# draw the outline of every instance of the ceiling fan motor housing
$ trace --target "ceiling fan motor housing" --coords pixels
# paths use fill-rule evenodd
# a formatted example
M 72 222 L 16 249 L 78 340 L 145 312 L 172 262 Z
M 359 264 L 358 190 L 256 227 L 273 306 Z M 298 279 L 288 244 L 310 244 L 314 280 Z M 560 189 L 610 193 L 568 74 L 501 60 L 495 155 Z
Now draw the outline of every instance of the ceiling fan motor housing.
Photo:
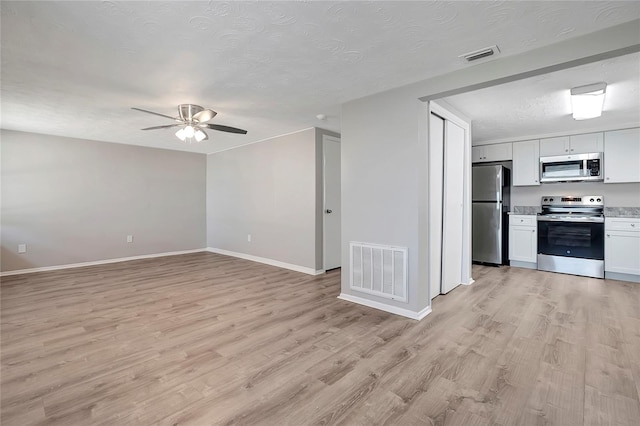
M 179 116 L 181 120 L 188 122 L 193 121 L 193 117 L 198 113 L 204 110 L 204 108 L 198 105 L 190 104 L 180 104 L 178 107 Z

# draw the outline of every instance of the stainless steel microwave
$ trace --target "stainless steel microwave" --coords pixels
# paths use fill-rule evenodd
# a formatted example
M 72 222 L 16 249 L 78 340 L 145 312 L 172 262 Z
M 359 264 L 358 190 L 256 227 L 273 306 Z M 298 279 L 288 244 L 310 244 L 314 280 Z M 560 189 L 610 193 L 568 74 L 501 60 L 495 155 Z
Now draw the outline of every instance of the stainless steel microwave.
M 586 153 L 588 154 L 565 155 L 558 156 L 540 157 L 540 183 L 559 182 L 584 181 L 603 181 L 603 153 Z

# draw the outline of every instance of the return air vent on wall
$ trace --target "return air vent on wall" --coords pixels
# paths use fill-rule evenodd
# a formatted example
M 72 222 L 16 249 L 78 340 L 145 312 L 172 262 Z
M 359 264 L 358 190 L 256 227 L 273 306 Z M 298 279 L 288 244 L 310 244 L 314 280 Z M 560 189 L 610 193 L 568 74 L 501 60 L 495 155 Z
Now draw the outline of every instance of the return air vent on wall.
M 350 242 L 350 264 L 351 268 L 350 287 L 353 290 L 403 302 L 407 302 L 407 248 Z
M 499 48 L 495 45 L 489 47 L 470 52 L 459 56 L 460 58 L 464 58 L 467 62 L 471 62 L 485 58 L 498 55 L 500 52 Z

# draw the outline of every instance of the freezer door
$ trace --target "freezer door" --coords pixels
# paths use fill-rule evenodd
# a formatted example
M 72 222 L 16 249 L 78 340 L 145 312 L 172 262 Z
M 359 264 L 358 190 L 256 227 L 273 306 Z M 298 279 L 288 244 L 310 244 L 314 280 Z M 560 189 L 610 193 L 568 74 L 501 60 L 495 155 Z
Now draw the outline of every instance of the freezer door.
M 502 201 L 503 170 L 503 166 L 498 165 L 496 166 L 472 166 L 472 201 Z
M 498 203 L 482 203 L 474 202 L 472 205 L 472 261 L 497 264 L 502 264 L 502 218 L 501 205 Z

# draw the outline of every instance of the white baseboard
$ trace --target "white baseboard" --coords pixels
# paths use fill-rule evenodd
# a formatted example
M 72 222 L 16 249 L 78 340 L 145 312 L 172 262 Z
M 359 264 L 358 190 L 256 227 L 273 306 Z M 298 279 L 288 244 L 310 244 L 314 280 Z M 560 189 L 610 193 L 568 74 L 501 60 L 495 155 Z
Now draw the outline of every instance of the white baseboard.
M 513 267 L 517 267 L 531 269 L 537 269 L 537 263 L 526 262 L 510 260 L 510 266 Z
M 213 253 L 220 254 L 252 261 L 282 268 L 311 275 L 320 275 L 326 272 L 323 270 L 316 270 L 312 268 L 297 265 L 266 258 L 251 255 L 243 253 L 235 252 L 217 248 L 209 247 L 206 250 Z
M 605 278 L 607 279 L 611 279 L 631 282 L 640 283 L 640 275 L 635 275 L 622 273 L 610 272 L 605 271 Z
M 462 285 L 472 285 L 475 281 L 474 279 L 470 277 L 466 283 L 462 283 Z
M 167 252 L 119 258 L 117 258 L 69 264 L 33 268 L 1 272 L 0 277 L 30 273 L 42 272 L 66 269 L 100 265 L 114 263 L 136 260 L 160 257 L 186 254 L 207 251 L 206 247 L 201 249 L 197 249 L 178 251 Z
M 431 306 L 428 306 L 417 312 L 402 308 L 367 299 L 361 298 L 357 296 L 342 293 L 337 297 L 340 299 L 373 308 L 419 321 L 432 312 Z

